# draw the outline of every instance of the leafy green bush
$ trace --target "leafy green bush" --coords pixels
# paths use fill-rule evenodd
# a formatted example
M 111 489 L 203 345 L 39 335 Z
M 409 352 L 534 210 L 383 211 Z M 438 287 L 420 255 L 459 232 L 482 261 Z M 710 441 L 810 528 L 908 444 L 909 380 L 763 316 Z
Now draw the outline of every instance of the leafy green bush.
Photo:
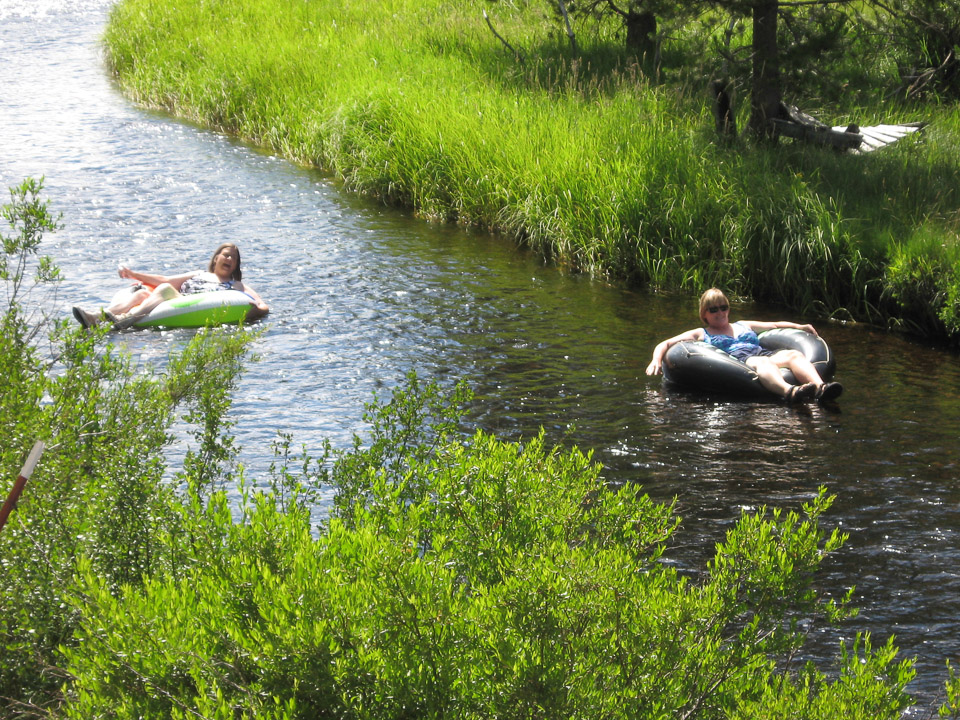
M 218 538 L 220 552 L 204 553 L 181 575 L 161 574 L 117 594 L 87 563 L 74 605 L 81 610 L 79 644 L 64 650 L 71 676 L 63 716 L 85 718 L 100 716 L 309 718 L 550 717 L 779 717 L 798 706 L 863 718 L 896 717 L 909 699 L 902 690 L 912 675 L 909 662 L 897 662 L 891 644 L 875 652 L 865 638 L 843 657 L 839 676 L 831 680 L 812 667 L 792 667 L 811 623 L 818 618 L 833 622 L 848 614 L 845 603 L 825 602 L 814 590 L 813 579 L 821 562 L 842 545 L 843 537 L 818 526 L 831 501 L 823 492 L 800 513 L 764 512 L 744 516 L 720 547 L 703 580 L 694 584 L 661 559 L 676 524 L 671 508 L 654 503 L 634 487 L 606 488 L 595 464 L 579 451 L 546 448 L 541 436 L 523 444 L 502 442 L 481 432 L 467 438 L 454 435 L 450 422 L 459 411 L 414 377 L 388 401 L 369 407 L 374 427 L 372 441 L 336 455 L 325 476 L 348 495 L 318 534 L 311 531 L 308 512 L 295 504 L 283 513 L 274 495 L 243 493 L 243 523 L 235 523 L 221 493 L 192 518 L 191 534 Z
M 63 679 L 58 646 L 71 644 L 79 613 L 67 600 L 81 558 L 111 590 L 138 585 L 143 577 L 160 571 L 173 572 L 181 559 L 174 546 L 163 540 L 181 528 L 183 499 L 164 478 L 163 448 L 170 442 L 169 429 L 178 406 L 200 406 L 204 418 L 197 430 L 198 445 L 204 447 L 205 437 L 220 438 L 222 418 L 209 410 L 230 398 L 238 363 L 251 339 L 246 333 L 199 334 L 172 361 L 166 377 L 142 371 L 104 342 L 104 331 L 91 333 L 43 320 L 42 303 L 30 293 L 56 282 L 58 275 L 51 261 L 37 257 L 42 235 L 58 226 L 39 197 L 43 182 L 28 180 L 12 191 L 12 202 L 2 209 L 13 234 L 3 237 L 2 267 L 6 302 L 0 318 L 0 431 L 5 439 L 0 448 L 0 488 L 4 498 L 33 442 L 43 439 L 47 449 L 0 538 L 0 712 L 37 710 L 58 696 Z M 35 339 L 42 331 L 50 331 L 51 357 L 43 356 Z M 210 357 L 227 370 L 226 377 L 214 373 Z M 30 309 L 36 300 L 40 311 Z

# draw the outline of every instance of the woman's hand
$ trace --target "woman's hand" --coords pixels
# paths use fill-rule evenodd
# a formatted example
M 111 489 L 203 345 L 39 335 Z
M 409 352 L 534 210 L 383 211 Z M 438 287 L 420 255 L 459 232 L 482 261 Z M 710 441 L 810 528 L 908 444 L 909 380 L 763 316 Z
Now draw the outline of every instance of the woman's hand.
M 238 289 L 248 295 L 252 299 L 251 308 L 247 315 L 248 319 L 256 319 L 264 316 L 269 313 L 269 308 L 256 291 L 250 286 L 243 283 L 239 283 Z
M 253 320 L 261 318 L 265 316 L 269 313 L 269 307 L 262 302 L 255 302 L 251 303 L 250 309 L 247 314 L 246 319 L 249 320 Z
M 133 275 L 131 270 L 127 267 L 122 264 L 118 266 L 118 273 L 121 278 L 128 279 L 133 279 Z
M 646 369 L 646 374 L 651 376 L 660 374 L 662 370 L 662 363 L 667 351 L 672 344 L 672 340 L 666 340 L 658 344 L 653 351 L 652 358 Z

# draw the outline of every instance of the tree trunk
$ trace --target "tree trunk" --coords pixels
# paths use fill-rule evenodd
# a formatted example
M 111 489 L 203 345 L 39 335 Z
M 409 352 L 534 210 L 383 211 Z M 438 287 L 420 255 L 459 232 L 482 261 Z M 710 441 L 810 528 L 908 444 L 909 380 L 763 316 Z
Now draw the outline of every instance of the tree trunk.
M 771 119 L 777 117 L 781 98 L 777 32 L 778 0 L 760 0 L 753 6 L 753 63 L 750 129 L 757 138 L 772 138 L 774 134 Z
M 657 23 L 655 15 L 651 12 L 636 13 L 631 10 L 625 17 L 624 22 L 626 30 L 626 46 L 637 53 L 641 57 L 653 57 L 656 47 L 656 41 Z

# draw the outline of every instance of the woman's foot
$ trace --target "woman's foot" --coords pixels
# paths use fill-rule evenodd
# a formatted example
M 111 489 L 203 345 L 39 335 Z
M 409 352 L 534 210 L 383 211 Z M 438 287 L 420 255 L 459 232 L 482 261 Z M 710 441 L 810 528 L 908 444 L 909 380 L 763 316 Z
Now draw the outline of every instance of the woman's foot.
M 113 330 L 123 330 L 133 326 L 142 316 L 131 313 L 126 313 L 118 315 L 114 315 L 109 313 L 109 318 L 113 325 Z
M 808 383 L 801 385 L 792 385 L 785 396 L 786 400 L 790 403 L 800 402 L 808 400 L 813 398 L 817 391 L 817 386 L 813 383 Z
M 832 401 L 839 397 L 843 393 L 844 387 L 838 382 L 828 382 L 823 384 L 817 389 L 815 397 L 818 402 Z
M 72 312 L 75 318 L 83 328 L 88 329 L 98 324 L 101 320 L 100 316 L 89 312 L 78 306 L 72 307 Z

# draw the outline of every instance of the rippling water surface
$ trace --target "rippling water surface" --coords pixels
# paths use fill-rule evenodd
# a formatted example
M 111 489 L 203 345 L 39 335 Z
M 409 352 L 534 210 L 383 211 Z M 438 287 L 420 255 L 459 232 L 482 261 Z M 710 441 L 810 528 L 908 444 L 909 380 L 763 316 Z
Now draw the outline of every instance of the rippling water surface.
M 543 427 L 551 439 L 592 449 L 612 481 L 641 483 L 658 500 L 676 500 L 684 524 L 670 555 L 690 570 L 700 567 L 743 509 L 767 505 L 795 508 L 825 483 L 839 497 L 830 515 L 852 538 L 823 581 L 824 590 L 838 594 L 854 582 L 861 615 L 841 632 L 825 632 L 814 648 L 820 654 L 834 654 L 837 639 L 863 627 L 882 640 L 894 632 L 905 656 L 917 656 L 920 678 L 911 688 L 923 705 L 913 715 L 924 718 L 942 682 L 944 659 L 960 660 L 960 512 L 960 363 L 957 356 L 866 329 L 826 325 L 820 328 L 838 356 L 838 376 L 848 388 L 838 411 L 776 404 L 719 402 L 668 391 L 642 373 L 657 340 L 696 325 L 693 301 L 638 293 L 562 274 L 494 238 L 424 223 L 344 194 L 323 176 L 219 135 L 130 105 L 112 88 L 99 55 L 98 40 L 110 3 L 105 0 L 50 0 L 25 8 L 0 0 L 0 148 L 0 182 L 6 188 L 29 176 L 45 176 L 47 195 L 64 216 L 65 229 L 47 239 L 47 249 L 67 272 L 58 310 L 66 318 L 72 303 L 101 304 L 123 285 L 115 271 L 118 263 L 161 272 L 200 268 L 220 241 L 237 242 L 243 253 L 245 277 L 273 307 L 259 349 L 262 359 L 247 372 L 233 412 L 249 475 L 262 475 L 270 463 L 270 443 L 281 430 L 315 450 L 325 437 L 342 447 L 362 428 L 362 403 L 396 385 L 410 368 L 448 384 L 466 377 L 478 393 L 472 420 L 508 439 L 529 436 Z M 188 331 L 124 333 L 121 341 L 144 363 L 159 363 L 189 336 Z M 737 309 L 739 317 L 777 318 L 777 311 L 757 306 Z

